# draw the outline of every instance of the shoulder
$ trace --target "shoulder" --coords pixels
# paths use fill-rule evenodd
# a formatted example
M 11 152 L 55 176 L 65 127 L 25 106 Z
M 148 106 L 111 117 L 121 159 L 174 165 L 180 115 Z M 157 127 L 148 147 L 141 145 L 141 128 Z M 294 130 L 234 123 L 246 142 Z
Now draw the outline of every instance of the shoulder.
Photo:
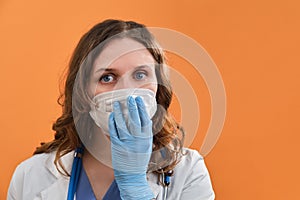
M 55 162 L 56 155 L 56 151 L 49 153 L 43 153 L 34 155 L 31 157 L 25 160 L 18 165 L 15 171 L 15 173 L 21 173 L 19 172 L 28 173 L 41 173 L 46 172 L 44 171 L 50 172 L 55 176 L 59 176 L 59 172 L 56 167 Z M 73 150 L 60 158 L 61 161 L 63 165 L 67 171 L 71 170 L 71 166 L 73 157 Z M 58 167 L 61 172 L 62 168 L 61 169 L 59 165 Z
M 41 168 L 49 159 L 54 160 L 55 156 L 55 155 L 54 151 L 53 153 L 45 153 L 33 155 L 33 156 L 23 161 L 17 166 L 16 171 L 29 171 L 29 170 Z
M 194 166 L 198 166 L 198 168 L 201 164 L 201 166 L 205 165 L 204 160 L 204 159 L 199 153 L 197 150 L 195 150 L 188 148 L 183 148 L 182 153 L 182 155 L 174 170 L 179 171 L 188 172 L 187 170 L 194 167 Z
M 38 154 L 31 157 L 25 160 L 18 165 L 15 170 L 11 179 L 9 188 L 7 196 L 7 199 L 23 199 L 23 194 L 22 194 L 26 189 L 26 185 L 32 185 L 28 183 L 30 179 L 35 179 L 38 177 L 44 177 L 44 174 L 47 173 L 45 166 L 46 161 L 53 156 L 53 153 L 49 154 L 43 153 L 45 154 Z
M 22 175 L 27 175 L 25 176 L 31 175 L 35 175 L 40 174 L 44 175 L 48 173 L 52 174 L 53 176 L 57 177 L 61 175 L 59 171 L 63 171 L 61 167 L 58 164 L 59 170 L 57 170 L 57 168 L 54 162 L 55 162 L 56 155 L 56 151 L 49 153 L 36 154 L 20 163 L 16 168 L 14 173 L 13 178 L 17 178 Z M 73 150 L 60 158 L 61 162 L 65 168 L 68 172 L 71 170 L 71 166 L 73 157 Z
M 64 176 L 58 171 L 54 162 L 56 156 L 56 152 L 52 152 L 48 153 L 37 154 L 25 160 L 18 165 L 15 170 L 11 180 L 8 192 L 8 199 L 23 199 L 24 196 L 28 197 L 28 195 L 38 194 L 39 192 L 48 187 L 59 178 Z M 62 157 L 62 162 L 68 169 L 70 164 L 69 163 L 70 157 L 71 159 L 73 154 L 69 153 Z M 27 194 L 30 190 L 32 194 Z
M 174 170 L 174 172 L 176 172 L 180 174 L 182 178 L 182 176 L 188 176 L 192 174 L 190 173 L 196 173 L 201 174 L 208 173 L 204 160 L 204 159 L 199 153 L 197 150 L 190 149 L 188 148 L 184 148 L 183 150 L 183 154 L 180 161 L 179 162 L 176 166 Z
M 182 158 L 180 162 L 183 162 L 181 163 L 186 165 L 185 166 L 189 165 L 193 165 L 198 162 L 204 162 L 204 158 L 200 155 L 198 151 L 193 149 L 187 148 L 183 148 L 183 154 Z
M 16 179 L 18 179 L 17 180 L 22 178 L 23 179 L 26 174 L 32 174 L 36 172 L 46 171 L 45 170 L 45 163 L 54 156 L 53 153 L 44 153 L 42 154 L 38 154 L 31 157 L 25 160 L 18 165 L 15 170 L 13 176 L 12 181 Z

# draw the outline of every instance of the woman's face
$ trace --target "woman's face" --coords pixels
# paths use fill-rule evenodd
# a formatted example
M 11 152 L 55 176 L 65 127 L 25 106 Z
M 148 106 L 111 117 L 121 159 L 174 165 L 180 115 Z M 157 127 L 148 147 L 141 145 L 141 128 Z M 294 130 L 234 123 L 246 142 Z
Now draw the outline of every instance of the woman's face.
M 149 89 L 156 93 L 157 89 L 157 81 L 155 71 L 155 60 L 147 49 L 140 43 L 134 40 L 127 38 L 123 38 L 121 39 L 115 39 L 108 43 L 102 51 L 95 60 L 91 76 L 89 87 L 89 94 L 93 97 L 98 94 L 114 90 L 129 88 L 144 88 Z

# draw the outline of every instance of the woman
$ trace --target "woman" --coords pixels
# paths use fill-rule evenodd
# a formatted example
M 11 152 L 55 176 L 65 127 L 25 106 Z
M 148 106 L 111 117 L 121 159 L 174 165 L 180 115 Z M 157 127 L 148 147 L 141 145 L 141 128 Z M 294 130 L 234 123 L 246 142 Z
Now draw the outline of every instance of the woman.
M 64 93 L 59 97 L 59 102 L 62 107 L 62 114 L 53 125 L 53 129 L 56 133 L 53 141 L 41 144 L 36 150 L 33 156 L 19 165 L 14 173 L 8 193 L 8 199 L 75 199 L 142 199 L 214 199 L 214 194 L 211 184 L 209 175 L 202 158 L 197 151 L 189 149 L 183 147 L 184 132 L 167 111 L 171 102 L 172 93 L 163 51 L 145 26 L 131 21 L 107 20 L 96 25 L 81 38 L 71 58 L 66 78 Z

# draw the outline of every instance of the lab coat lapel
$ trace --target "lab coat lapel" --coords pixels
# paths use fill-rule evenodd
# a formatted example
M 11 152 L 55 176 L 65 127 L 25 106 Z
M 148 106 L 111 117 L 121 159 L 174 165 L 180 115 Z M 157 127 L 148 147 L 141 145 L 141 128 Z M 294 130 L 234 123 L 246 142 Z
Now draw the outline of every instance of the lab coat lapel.
M 152 173 L 148 173 L 150 174 L 147 174 L 148 183 L 151 188 L 155 198 L 157 198 L 160 192 L 161 188 L 160 184 L 158 180 L 157 174 Z
M 66 175 L 62 175 L 57 169 L 54 163 L 55 157 L 55 153 L 51 153 L 53 154 L 47 159 L 45 163 L 46 167 L 51 173 L 53 175 L 57 178 L 55 182 L 54 182 L 47 188 L 41 192 L 41 196 L 42 200 L 54 200 L 52 199 L 62 200 L 66 199 L 67 195 L 69 182 L 70 178 Z M 61 161 L 66 170 L 70 175 L 71 172 L 71 167 L 72 167 L 74 151 L 72 151 L 62 157 L 61 156 Z M 59 169 L 63 172 L 63 170 L 62 170 L 59 165 Z
M 68 189 L 69 178 L 67 178 L 61 177 L 49 187 L 42 191 L 41 194 L 41 199 L 44 200 L 55 200 L 53 199 L 62 200 L 67 199 L 67 195 Z

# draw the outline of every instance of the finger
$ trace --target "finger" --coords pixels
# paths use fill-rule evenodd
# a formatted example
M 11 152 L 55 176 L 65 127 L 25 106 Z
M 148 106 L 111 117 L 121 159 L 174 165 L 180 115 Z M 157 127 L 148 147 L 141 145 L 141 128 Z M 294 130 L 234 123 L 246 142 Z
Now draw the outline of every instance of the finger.
M 109 133 L 111 138 L 119 138 L 117 131 L 117 130 L 114 118 L 114 113 L 112 112 L 109 116 Z
M 121 106 L 119 102 L 117 100 L 115 103 L 114 101 L 113 107 L 114 117 L 118 134 L 120 140 L 123 140 L 131 136 L 126 132 L 128 132 L 121 108 Z
M 151 120 L 149 116 L 143 101 L 141 97 L 139 97 L 139 96 L 135 98 L 137 105 L 138 109 L 141 122 L 141 126 L 143 126 L 141 127 L 148 126 L 150 122 L 151 124 Z
M 127 99 L 128 110 L 129 114 L 128 126 L 129 130 L 132 135 L 139 135 L 141 132 L 141 123 L 139 113 L 135 99 L 131 96 L 130 95 Z

